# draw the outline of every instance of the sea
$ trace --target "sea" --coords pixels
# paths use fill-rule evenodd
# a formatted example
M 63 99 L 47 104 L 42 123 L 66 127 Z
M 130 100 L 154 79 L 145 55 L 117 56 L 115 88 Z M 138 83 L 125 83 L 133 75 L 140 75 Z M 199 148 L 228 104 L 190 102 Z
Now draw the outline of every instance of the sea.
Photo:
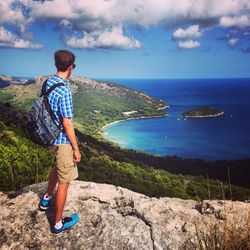
M 164 156 L 175 156 L 185 158 L 198 158 L 206 160 L 232 160 L 250 158 L 250 79 L 105 79 L 138 90 L 155 97 L 163 100 L 171 107 L 166 110 L 167 116 L 159 118 L 137 119 L 114 123 L 104 128 L 104 135 L 107 139 L 117 143 L 123 148 L 141 150 L 153 154 Z M 213 107 L 224 112 L 224 115 L 218 117 L 194 119 L 183 119 L 182 113 L 204 105 Z

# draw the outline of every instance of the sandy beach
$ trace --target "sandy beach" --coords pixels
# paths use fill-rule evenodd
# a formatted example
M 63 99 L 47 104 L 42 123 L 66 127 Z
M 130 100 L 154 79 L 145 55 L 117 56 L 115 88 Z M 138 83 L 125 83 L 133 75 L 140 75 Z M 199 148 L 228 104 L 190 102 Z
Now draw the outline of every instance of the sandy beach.
M 99 130 L 99 134 L 101 134 L 102 136 L 106 136 L 104 135 L 108 133 L 103 132 L 103 128 L 104 129 L 109 126 L 113 125 L 113 124 L 125 121 L 139 119 L 145 119 L 160 118 L 165 117 L 168 115 L 166 114 L 159 116 L 152 116 L 148 117 L 144 116 L 138 117 L 133 117 L 125 119 L 119 120 L 114 121 L 103 126 L 102 127 L 100 131 Z

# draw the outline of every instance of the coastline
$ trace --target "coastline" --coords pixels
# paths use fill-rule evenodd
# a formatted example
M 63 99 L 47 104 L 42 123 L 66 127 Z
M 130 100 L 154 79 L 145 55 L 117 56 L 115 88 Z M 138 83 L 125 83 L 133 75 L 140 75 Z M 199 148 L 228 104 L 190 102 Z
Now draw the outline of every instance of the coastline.
M 214 115 L 210 115 L 198 116 L 192 116 L 186 115 L 182 117 L 186 118 L 207 118 L 216 117 L 220 116 L 224 114 L 224 112 L 220 112 L 220 113 Z
M 171 107 L 169 106 L 171 105 L 166 105 L 163 107 L 159 107 L 158 110 L 163 110 Z
M 117 120 L 107 124 L 101 127 L 101 129 L 98 133 L 104 137 L 106 139 L 104 136 L 105 136 L 105 132 L 103 132 L 103 129 L 116 123 L 117 123 L 130 120 L 141 119 L 147 119 L 160 118 L 168 116 L 167 114 L 163 114 L 165 115 L 153 116 L 149 116 L 133 117 L 129 118 L 120 120 Z

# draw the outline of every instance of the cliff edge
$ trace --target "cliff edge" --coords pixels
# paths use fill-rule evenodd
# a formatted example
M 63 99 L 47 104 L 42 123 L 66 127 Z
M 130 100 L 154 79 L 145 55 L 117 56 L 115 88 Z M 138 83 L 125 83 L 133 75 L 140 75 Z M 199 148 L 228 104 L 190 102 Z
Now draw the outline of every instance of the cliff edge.
M 238 224 L 242 226 L 246 222 L 250 208 L 250 203 L 225 201 L 207 201 L 199 202 L 191 200 L 183 200 L 176 198 L 150 198 L 144 195 L 113 185 L 79 181 L 73 181 L 70 186 L 64 213 L 65 216 L 75 212 L 79 213 L 80 221 L 74 228 L 57 236 L 53 235 L 50 230 L 50 223 L 54 208 L 53 206 L 46 212 L 39 211 L 38 206 L 39 201 L 46 187 L 46 183 L 35 184 L 27 187 L 17 193 L 0 193 L 0 203 L 1 207 L 0 220 L 0 249 L 7 249 L 95 249 L 184 249 L 191 245 L 195 245 L 197 241 L 196 232 L 201 229 L 206 235 L 209 226 L 213 225 L 224 226 L 225 220 L 228 225 L 233 222 L 234 227 Z

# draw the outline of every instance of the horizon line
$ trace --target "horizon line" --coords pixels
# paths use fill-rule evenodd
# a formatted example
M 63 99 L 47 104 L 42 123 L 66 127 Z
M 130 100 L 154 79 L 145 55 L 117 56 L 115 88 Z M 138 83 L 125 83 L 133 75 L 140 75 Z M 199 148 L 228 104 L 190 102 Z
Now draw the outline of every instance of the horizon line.
M 245 76 L 239 77 L 197 77 L 179 77 L 181 78 L 175 77 L 147 77 L 124 77 L 126 76 L 120 77 L 99 77 L 91 76 L 75 75 L 71 75 L 74 77 L 81 77 L 88 78 L 96 80 L 115 80 L 120 79 L 129 80 L 133 79 L 138 80 L 205 80 L 209 79 L 213 80 L 220 79 L 250 79 L 250 76 L 244 77 Z M 3 76 L 19 78 L 34 78 L 51 75 L 55 75 L 53 74 L 43 75 L 43 74 L 35 76 L 22 76 L 10 75 L 2 73 L 0 73 L 0 77 Z

